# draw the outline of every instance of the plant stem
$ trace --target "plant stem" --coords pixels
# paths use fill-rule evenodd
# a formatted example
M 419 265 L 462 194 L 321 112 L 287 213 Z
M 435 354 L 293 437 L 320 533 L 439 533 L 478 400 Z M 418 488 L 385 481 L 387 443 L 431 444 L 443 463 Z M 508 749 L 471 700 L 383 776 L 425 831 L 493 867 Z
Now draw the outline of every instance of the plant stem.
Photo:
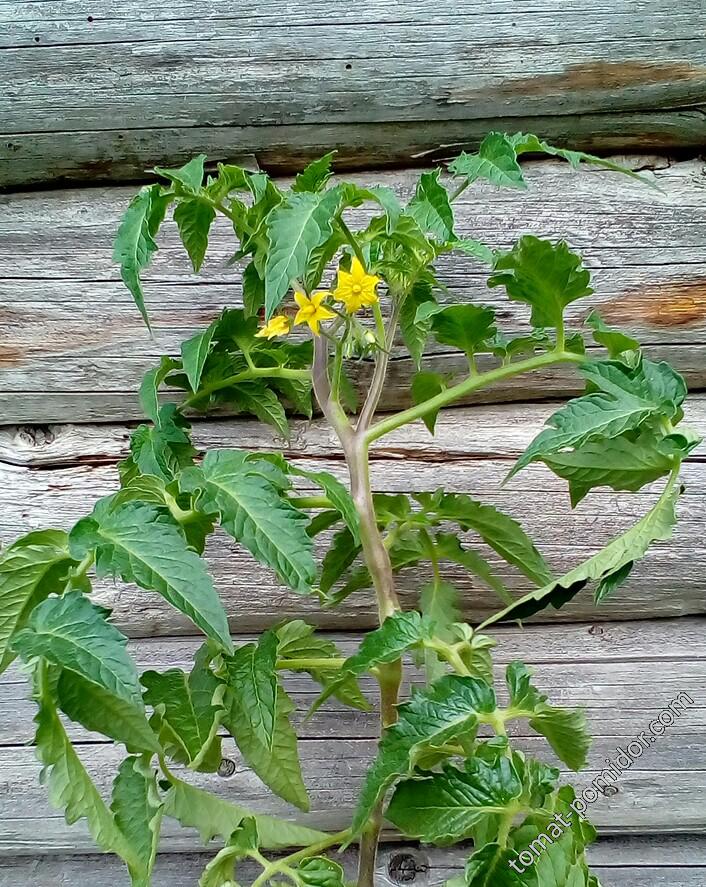
M 392 415 L 370 427 L 365 434 L 365 442 L 369 444 L 400 427 L 423 417 L 433 411 L 438 410 L 477 390 L 499 381 L 516 376 L 529 371 L 562 363 L 570 362 L 579 364 L 585 362 L 585 357 L 575 353 L 560 351 L 552 351 L 509 365 L 497 367 L 487 372 L 471 376 L 458 384 L 446 389 L 437 395 L 408 409 Z
M 349 829 L 331 835 L 321 841 L 306 847 L 269 864 L 253 883 L 251 887 L 259 887 L 279 871 L 290 867 L 307 858 L 317 855 L 331 847 L 343 843 L 349 836 Z
M 278 660 L 276 664 L 277 669 L 284 670 L 340 670 L 346 661 L 344 658 L 301 658 L 303 659 L 283 660 Z
M 359 243 L 342 218 L 338 218 L 336 222 L 341 232 L 352 249 L 362 266 L 365 268 L 366 264 L 365 257 Z
M 295 497 L 289 497 L 289 502 L 297 508 L 306 509 L 330 509 L 335 507 L 329 498 L 325 496 L 297 496 Z
M 312 377 L 309 369 L 298 369 L 283 367 L 259 367 L 255 366 L 206 386 L 197 392 L 192 394 L 183 400 L 180 405 L 181 410 L 187 408 L 197 401 L 204 397 L 242 381 L 246 381 L 257 378 L 272 378 L 308 381 Z

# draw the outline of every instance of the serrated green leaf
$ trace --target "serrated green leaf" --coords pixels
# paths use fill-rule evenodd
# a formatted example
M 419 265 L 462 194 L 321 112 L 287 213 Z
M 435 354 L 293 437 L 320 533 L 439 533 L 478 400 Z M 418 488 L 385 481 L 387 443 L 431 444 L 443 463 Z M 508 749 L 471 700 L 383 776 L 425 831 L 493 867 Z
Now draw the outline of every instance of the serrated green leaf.
M 452 242 L 453 251 L 462 252 L 477 259 L 482 262 L 491 266 L 495 263 L 496 252 L 480 241 L 469 238 L 463 238 Z
M 439 373 L 420 371 L 414 375 L 410 389 L 412 400 L 415 405 L 421 404 L 446 390 L 447 386 L 445 377 Z M 423 421 L 430 433 L 434 434 L 436 422 L 440 408 L 428 412 L 422 417 Z
M 348 527 L 345 527 L 335 533 L 330 547 L 324 556 L 319 584 L 320 591 L 326 595 L 335 584 L 346 572 L 356 559 L 362 550 L 360 544 L 356 543 Z
M 563 709 L 552 706 L 547 702 L 547 697 L 539 692 L 531 683 L 532 672 L 522 662 L 514 661 L 507 666 L 506 679 L 510 695 L 510 706 L 513 717 L 519 718 L 526 717 L 530 719 L 530 726 L 537 732 L 546 737 L 557 756 L 573 770 L 578 771 L 586 765 L 587 755 L 591 742 L 587 729 L 585 714 L 582 710 Z
M 24 627 L 34 607 L 51 594 L 59 594 L 67 584 L 70 567 L 75 564 L 69 553 L 67 534 L 63 531 L 49 529 L 30 533 L 0 551 L 0 674 L 15 657 L 8 647 L 12 634 Z
M 447 674 L 425 690 L 414 694 L 409 701 L 398 707 L 399 721 L 387 729 L 380 743 L 377 758 L 368 770 L 352 823 L 352 835 L 358 834 L 365 825 L 372 810 L 390 786 L 397 780 L 411 775 L 418 760 L 426 752 L 440 747 L 461 735 L 474 739 L 480 713 L 489 713 L 495 710 L 496 703 L 494 691 L 484 680 Z
M 606 325 L 599 314 L 594 310 L 587 316 L 585 323 L 591 328 L 594 341 L 607 349 L 611 358 L 616 358 L 623 352 L 633 350 L 638 350 L 640 346 L 637 340 L 618 330 L 612 329 Z
M 154 172 L 191 193 L 199 191 L 202 184 L 204 172 L 204 163 L 206 159 L 206 155 L 202 154 L 193 158 L 181 167 L 172 169 L 159 167 L 154 167 Z
M 262 380 L 254 380 L 241 383 L 229 389 L 232 401 L 239 410 L 256 416 L 259 420 L 274 427 L 283 439 L 289 440 L 289 428 L 285 411 L 276 393 Z
M 80 724 L 88 730 L 101 734 L 124 744 L 130 753 L 149 752 L 156 755 L 162 751 L 157 737 L 148 722 L 143 705 L 129 702 L 73 671 L 64 668 L 59 677 L 56 689 L 56 697 L 60 708 L 70 719 Z
M 203 490 L 200 501 L 207 511 L 218 512 L 225 530 L 252 553 L 260 562 L 272 568 L 282 580 L 299 593 L 308 593 L 315 580 L 316 569 L 312 554 L 312 542 L 306 531 L 307 518 L 284 498 L 271 480 L 258 474 L 255 463 L 246 459 L 248 455 L 232 449 L 208 452 L 202 464 L 203 478 Z
M 357 510 L 349 491 L 335 476 L 326 471 L 310 471 L 290 466 L 290 473 L 297 476 L 303 477 L 313 482 L 323 490 L 332 504 L 340 513 L 356 544 L 360 543 L 360 523 Z
M 271 630 L 264 633 L 256 644 L 251 643 L 242 646 L 231 656 L 225 660 L 228 686 L 232 690 L 233 697 L 230 702 L 229 722 L 237 729 L 240 721 L 247 721 L 248 728 L 262 745 L 271 751 L 273 747 L 276 724 L 277 681 L 276 668 L 278 648 L 278 638 L 275 632 Z
M 247 318 L 257 316 L 259 312 L 265 303 L 265 288 L 264 281 L 259 274 L 254 262 L 252 262 L 246 266 L 242 276 L 242 288 L 244 311 Z
M 450 534 L 438 533 L 435 538 L 435 543 L 438 557 L 460 565 L 473 574 L 477 576 L 505 602 L 509 603 L 512 599 L 508 590 L 500 578 L 496 576 L 489 564 L 476 552 L 462 546 L 457 536 Z
M 150 887 L 152 871 L 157 853 L 163 808 L 161 800 L 157 791 L 155 773 L 147 760 L 135 757 L 128 757 L 121 762 L 113 786 L 111 809 L 116 823 L 129 842 L 140 863 L 138 868 L 129 866 L 133 887 Z
M 158 366 L 146 372 L 141 383 L 139 393 L 141 405 L 145 414 L 155 425 L 159 425 L 160 406 L 158 392 L 160 386 L 170 373 L 180 368 L 179 362 L 167 356 L 163 356 Z
M 464 875 L 458 887 L 540 887 L 532 870 L 520 865 L 519 870 L 515 870 L 511 865 L 517 858 L 515 853 L 494 842 L 485 845 L 472 854 L 466 865 Z
M 422 173 L 418 182 L 415 195 L 409 203 L 406 210 L 415 220 L 423 232 L 428 233 L 443 243 L 455 240 L 453 211 L 449 199 L 448 193 L 439 180 L 441 171 L 437 170 Z
M 259 849 L 259 837 L 257 831 L 257 825 L 253 817 L 246 817 L 233 833 L 219 853 L 208 863 L 199 881 L 199 887 L 237 887 L 235 880 L 235 862 Z
M 228 802 L 214 795 L 174 778 L 171 787 L 165 796 L 165 813 L 179 821 L 183 826 L 197 828 L 204 844 L 217 835 L 227 841 L 245 818 L 251 817 L 255 820 L 261 849 L 282 849 L 294 846 L 306 846 L 327 839 L 327 834 L 277 817 L 253 814 L 250 810 Z
M 212 345 L 218 322 L 214 322 L 201 332 L 192 337 L 181 344 L 182 367 L 186 374 L 193 393 L 198 391 L 202 373 Z
M 522 784 L 513 764 L 507 757 L 502 757 L 491 763 L 473 757 L 466 761 L 465 771 L 449 766 L 440 773 L 401 782 L 395 791 L 387 810 L 386 817 L 407 836 L 430 842 L 445 844 L 468 837 L 485 818 L 508 812 L 522 792 Z
M 202 560 L 195 552 L 187 548 L 185 540 L 177 528 L 153 506 L 133 501 L 106 513 L 102 511 L 79 521 L 72 530 L 70 536 L 70 549 L 79 559 L 94 548 L 96 553 L 96 569 L 99 576 L 112 575 L 137 584 L 142 588 L 156 591 L 175 607 L 186 615 L 210 637 L 217 641 L 227 650 L 231 649 L 231 641 L 225 612 Z
M 165 672 L 148 671 L 142 674 L 141 681 L 145 688 L 144 701 L 154 709 L 154 714 L 151 723 L 159 735 L 162 746 L 172 759 L 193 769 L 205 772 L 216 772 L 221 760 L 221 742 L 217 733 L 223 714 L 222 707 L 214 703 L 214 696 L 220 685 L 218 680 L 208 667 L 203 649 L 197 656 L 191 672 L 187 674 L 179 669 L 171 669 Z
M 499 255 L 496 259 L 493 273 L 488 279 L 488 287 L 504 286 L 511 301 L 521 301 L 531 306 L 531 325 L 541 328 L 548 327 L 561 328 L 564 308 L 573 301 L 592 294 L 593 290 L 590 286 L 590 273 L 583 267 L 581 257 L 571 251 L 565 241 L 560 241 L 556 244 L 530 235 L 523 235 L 509 252 Z
M 27 663 L 40 656 L 57 667 L 69 669 L 117 697 L 137 707 L 141 708 L 141 697 L 136 669 L 126 649 L 127 638 L 105 619 L 110 612 L 94 605 L 80 591 L 70 591 L 59 597 L 51 597 L 42 602 L 32 611 L 25 627 L 13 636 L 13 648 Z
M 151 329 L 144 299 L 140 273 L 150 263 L 153 253 L 158 249 L 154 238 L 164 218 L 171 196 L 163 195 L 160 185 L 144 186 L 131 201 L 118 229 L 113 252 L 113 261 L 120 264 L 121 276 L 123 281 L 133 297 L 147 327 Z
M 471 183 L 482 178 L 497 186 L 523 189 L 527 187 L 523 177 L 521 168 L 518 163 L 515 147 L 504 133 L 492 132 L 487 134 L 481 143 L 477 154 L 468 154 L 464 152 L 449 165 L 449 170 L 455 175 L 465 177 Z
M 270 212 L 268 219 L 268 234 L 270 245 L 265 265 L 265 296 L 266 318 L 270 319 L 294 280 L 301 278 L 305 274 L 311 253 L 325 242 L 332 235 L 334 217 L 339 207 L 341 196 L 334 188 L 326 192 L 316 193 L 304 192 L 291 194 Z
M 433 306 L 428 303 L 419 307 L 417 314 L 418 323 L 430 316 L 432 332 L 439 343 L 449 345 L 462 351 L 470 358 L 479 351 L 486 350 L 488 341 L 492 339 L 497 331 L 494 325 L 495 313 L 492 309 L 475 305 L 465 304 L 446 306 Z
M 513 565 L 534 582 L 543 585 L 551 579 L 551 573 L 544 559 L 522 528 L 519 523 L 493 506 L 481 503 L 464 494 L 431 494 L 426 493 L 414 495 L 429 513 L 434 514 L 437 519 L 457 522 L 464 531 L 473 530 L 506 561 Z
M 400 328 L 404 341 L 417 369 L 420 367 L 431 326 L 431 319 L 417 320 L 417 311 L 423 303 L 435 303 L 430 282 L 425 279 L 417 280 L 403 300 L 400 311 Z
M 398 612 L 386 618 L 379 628 L 369 632 L 365 635 L 357 652 L 346 660 L 343 670 L 353 675 L 361 675 L 375 665 L 391 662 L 400 657 L 407 650 L 418 645 L 425 639 L 431 636 L 433 625 L 416 611 L 406 612 Z
M 193 464 L 193 458 L 196 453 L 189 435 L 190 425 L 179 412 L 174 403 L 163 404 L 159 411 L 156 425 L 139 425 L 132 434 L 130 439 L 131 457 L 138 470 L 145 475 L 152 475 L 168 483 L 175 479 L 183 469 Z
M 194 272 L 198 272 L 203 264 L 208 245 L 209 232 L 212 224 L 216 217 L 216 213 L 212 206 L 197 198 L 180 201 L 174 212 L 174 220 L 177 225 L 180 237 L 192 264 Z
M 587 583 L 594 581 L 600 584 L 620 570 L 643 556 L 653 542 L 666 540 L 671 537 L 676 520 L 675 507 L 679 492 L 674 473 L 659 499 L 647 514 L 622 535 L 614 539 L 603 549 L 561 577 L 518 599 L 511 605 L 483 622 L 479 630 L 500 622 L 526 619 L 550 605 L 558 609 L 574 597 Z
M 334 150 L 309 163 L 302 172 L 297 174 L 292 185 L 292 191 L 297 192 L 318 192 L 326 185 L 332 174 L 332 164 L 334 156 L 337 152 Z

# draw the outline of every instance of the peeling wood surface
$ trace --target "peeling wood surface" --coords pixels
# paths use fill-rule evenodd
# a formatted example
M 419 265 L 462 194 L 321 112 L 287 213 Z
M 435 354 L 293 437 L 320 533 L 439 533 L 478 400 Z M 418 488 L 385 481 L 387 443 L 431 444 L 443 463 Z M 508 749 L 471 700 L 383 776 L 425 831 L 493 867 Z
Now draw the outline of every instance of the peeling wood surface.
M 146 274 L 146 296 L 156 334 L 150 339 L 110 257 L 119 218 L 134 191 L 134 187 L 24 193 L 0 199 L 0 422 L 113 421 L 142 418 L 136 394 L 140 378 L 162 353 L 178 352 L 179 342 L 210 322 L 223 306 L 240 304 L 240 273 L 226 265 L 234 244 L 226 225 L 217 225 L 205 267 L 199 276 L 193 275 L 172 223 L 166 224 L 154 262 Z M 596 295 L 569 306 L 569 324 L 579 325 L 592 307 L 599 307 L 608 319 L 637 334 L 656 358 L 670 360 L 686 375 L 692 388 L 706 387 L 706 217 L 703 212 L 706 165 L 701 160 L 671 161 L 665 158 L 632 158 L 630 162 L 659 184 L 664 194 L 604 170 L 576 171 L 555 161 L 535 161 L 526 165 L 530 189 L 525 194 L 478 185 L 458 202 L 458 233 L 482 238 L 495 247 L 507 247 L 523 232 L 565 239 L 583 255 L 594 276 Z M 467 257 L 453 256 L 439 260 L 440 276 L 450 285 L 450 299 L 482 301 L 497 307 L 499 324 L 507 333 L 527 330 L 527 310 L 486 287 L 484 269 Z M 519 378 L 481 394 L 487 400 L 517 400 L 567 395 L 577 390 L 577 379 L 570 368 Z M 389 409 L 405 404 L 412 366 L 400 355 L 393 362 L 382 408 Z M 375 174 L 374 178 L 409 197 L 417 174 L 410 170 Z M 446 372 L 461 371 L 459 356 L 430 348 L 426 366 Z M 351 368 L 359 386 L 365 389 L 371 368 L 366 361 Z M 350 224 L 362 224 L 367 216 L 351 210 Z M 357 179 L 370 184 L 371 173 Z
M 612 758 L 681 693 L 686 691 L 695 701 L 623 776 L 612 795 L 603 797 L 592 807 L 592 819 L 608 834 L 702 832 L 706 826 L 706 785 L 702 752 L 706 726 L 702 676 L 706 659 L 706 645 L 702 619 L 669 622 L 560 627 L 507 628 L 498 630 L 498 665 L 520 656 L 535 665 L 537 684 L 561 705 L 585 705 L 594 739 L 587 771 L 570 778 L 580 787 L 588 786 L 602 768 L 606 757 Z M 297 814 L 297 820 L 330 829 L 340 828 L 351 810 L 363 773 L 375 750 L 372 716 L 343 714 L 335 703 L 320 712 L 306 727 L 299 749 L 313 802 L 310 814 Z M 18 722 L 0 757 L 0 789 L 5 802 L 0 812 L 0 847 L 6 854 L 27 855 L 91 851 L 90 841 L 80 826 L 68 830 L 60 816 L 51 810 L 36 779 L 38 765 L 30 748 L 16 744 L 28 737 Z M 270 796 L 243 764 L 231 740 L 224 741 L 224 756 L 234 762 L 233 775 L 189 774 L 189 780 L 259 811 L 293 816 L 287 805 Z M 140 667 L 162 668 L 183 665 L 190 660 L 197 640 L 140 641 L 131 649 Z M 79 733 L 76 737 L 79 753 L 102 790 L 107 789 L 120 752 L 97 737 Z M 168 821 L 164 823 L 163 851 L 193 851 L 196 846 L 193 834 Z M 290 687 L 301 719 L 316 690 L 306 677 L 294 677 Z M 0 682 L 4 702 L 13 713 L 12 699 L 27 688 L 14 667 Z M 529 752 L 551 758 L 541 737 L 532 736 L 525 724 L 515 727 L 517 742 Z M 353 636 L 339 636 L 342 648 L 349 652 L 357 642 Z M 652 680 L 655 663 L 659 663 L 660 682 Z M 9 723 L 4 710 L 2 724 Z
M 434 440 L 420 423 L 383 441 L 373 452 L 372 483 L 377 491 L 404 492 L 414 489 L 435 489 L 441 482 L 449 490 L 469 492 L 508 511 L 520 519 L 559 575 L 631 525 L 653 503 L 660 484 L 637 494 L 616 494 L 600 489 L 571 511 L 565 483 L 537 464 L 500 486 L 513 461 L 538 431 L 555 404 L 528 404 L 465 408 L 442 413 Z M 117 460 L 126 454 L 129 430 L 123 426 L 49 426 L 41 428 L 4 428 L 0 434 L 0 540 L 4 543 L 31 529 L 46 526 L 70 527 L 98 498 L 117 489 Z M 631 619 L 637 615 L 668 616 L 706 612 L 706 547 L 703 534 L 706 491 L 702 446 L 683 469 L 686 491 L 679 505 L 680 521 L 672 542 L 652 548 L 620 592 L 596 609 L 588 591 L 561 610 L 540 615 L 538 619 Z M 354 594 L 337 610 L 320 610 L 317 600 L 289 592 L 226 535 L 218 532 L 208 544 L 207 561 L 235 631 L 258 629 L 278 618 L 302 616 L 329 628 L 375 625 L 375 604 L 367 591 Z M 117 623 L 132 636 L 192 633 L 192 625 L 155 594 L 122 583 L 96 582 L 99 600 L 113 608 Z M 299 465 L 327 470 L 345 479 L 339 448 L 322 422 L 296 422 L 285 454 Z M 283 445 L 255 421 L 215 420 L 195 424 L 195 440 L 200 449 L 231 446 L 270 450 Z M 498 609 L 496 599 L 473 578 L 452 566 L 447 573 L 463 592 L 467 617 L 474 621 Z M 413 605 L 426 572 L 414 569 L 401 573 L 399 584 L 405 604 Z M 531 590 L 525 579 L 484 550 L 513 593 Z M 689 405 L 688 422 L 703 433 L 706 429 L 706 399 L 695 395 Z M 540 495 L 543 509 L 535 507 Z
M 291 169 L 322 150 L 339 146 L 343 161 L 359 167 L 412 160 L 416 155 L 442 151 L 451 142 L 471 147 L 486 130 L 517 125 L 575 145 L 609 149 L 699 146 L 706 142 L 706 42 L 702 38 L 706 17 L 700 0 L 685 0 L 676 7 L 662 0 L 636 4 L 622 0 L 600 9 L 586 0 L 484 4 L 401 0 L 366 0 L 349 10 L 330 0 L 281 4 L 272 0 L 246 0 L 236 11 L 224 0 L 203 4 L 77 0 L 62 5 L 34 0 L 4 0 L 0 5 L 0 80 L 7 85 L 0 101 L 0 184 L 13 186 L 52 180 L 140 177 L 154 163 L 174 164 L 205 148 L 218 160 L 253 152 L 266 167 Z

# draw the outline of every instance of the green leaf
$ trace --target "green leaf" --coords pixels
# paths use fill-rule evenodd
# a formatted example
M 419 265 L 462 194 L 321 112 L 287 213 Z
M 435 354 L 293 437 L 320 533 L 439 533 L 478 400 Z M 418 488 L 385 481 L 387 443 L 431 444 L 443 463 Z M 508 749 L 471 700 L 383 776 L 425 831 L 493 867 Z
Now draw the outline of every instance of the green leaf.
M 192 445 L 189 434 L 190 426 L 180 413 L 174 403 L 167 403 L 160 408 L 158 416 L 158 424 L 153 426 L 141 425 L 132 433 L 130 442 L 132 459 L 137 468 L 142 474 L 153 475 L 168 483 L 175 479 L 183 469 L 192 465 L 196 451 Z
M 183 369 L 187 377 L 193 393 L 198 391 L 205 364 L 212 346 L 213 340 L 217 327 L 217 322 L 214 322 L 201 332 L 192 337 L 181 344 L 181 353 Z
M 42 780 L 47 787 L 49 799 L 53 806 L 63 810 L 67 824 L 71 825 L 84 818 L 95 844 L 103 851 L 116 853 L 127 863 L 131 870 L 139 870 L 141 863 L 138 853 L 132 846 L 126 835 L 122 832 L 75 752 L 62 724 L 46 686 L 46 680 L 40 680 L 37 693 L 39 708 L 36 718 L 37 728 L 35 743 L 37 756 L 43 765 Z
M 438 533 L 435 538 L 435 543 L 438 557 L 463 566 L 469 572 L 476 575 L 504 601 L 508 604 L 512 599 L 510 593 L 502 581 L 495 574 L 485 559 L 473 550 L 464 548 L 456 536 L 452 534 Z
M 309 471 L 289 466 L 289 470 L 291 474 L 305 478 L 313 482 L 325 492 L 328 498 L 341 515 L 356 544 L 360 543 L 360 523 L 357 510 L 349 491 L 335 476 L 326 471 Z
M 179 821 L 183 826 L 197 828 L 204 843 L 208 842 L 216 835 L 227 841 L 245 818 L 251 817 L 255 820 L 261 848 L 274 850 L 297 846 L 306 846 L 326 839 L 328 834 L 268 815 L 255 815 L 245 808 L 228 802 L 209 792 L 204 791 L 175 778 L 165 797 L 165 813 Z
M 239 410 L 256 416 L 261 421 L 274 427 L 283 439 L 289 440 L 289 429 L 285 411 L 275 392 L 262 380 L 253 380 L 237 384 L 229 390 L 232 401 Z
M 327 594 L 353 563 L 361 552 L 361 545 L 356 543 L 348 527 L 344 527 L 333 535 L 331 546 L 323 557 L 321 576 L 319 582 L 319 587 L 322 594 Z
M 405 297 L 400 308 L 400 328 L 404 342 L 417 369 L 420 367 L 431 325 L 430 319 L 417 320 L 418 310 L 422 304 L 429 303 L 436 304 L 433 296 L 430 282 L 425 279 L 420 279 L 414 283 L 412 288 Z
M 652 432 L 646 431 L 633 440 L 625 435 L 613 439 L 592 441 L 572 451 L 563 451 L 541 458 L 557 476 L 568 479 L 572 506 L 576 506 L 592 488 L 606 486 L 617 491 L 635 491 L 670 472 L 674 466 L 674 458 L 660 450 L 660 442 Z
M 456 240 L 453 229 L 454 223 L 453 212 L 446 189 L 439 181 L 441 170 L 437 170 L 422 173 L 418 182 L 415 195 L 409 203 L 406 212 L 414 218 L 423 232 L 428 233 L 442 242 Z
M 274 745 L 276 722 L 277 677 L 276 668 L 278 645 L 278 638 L 275 632 L 271 630 L 264 633 L 256 644 L 251 643 L 242 646 L 230 657 L 225 660 L 229 687 L 233 694 L 230 704 L 228 719 L 232 726 L 237 729 L 240 721 L 246 721 L 248 728 L 256 739 L 266 748 L 271 751 Z
M 216 213 L 213 207 L 198 198 L 180 201 L 174 212 L 174 218 L 183 244 L 188 254 L 195 273 L 200 270 L 207 250 L 209 234 L 211 226 L 216 217 Z
M 456 675 L 446 675 L 438 680 L 428 689 L 415 693 L 408 702 L 398 706 L 399 721 L 387 729 L 380 743 L 377 758 L 368 770 L 351 826 L 353 835 L 358 834 L 367 822 L 371 812 L 389 787 L 397 780 L 411 775 L 418 760 L 428 751 L 437 749 L 461 735 L 474 739 L 480 713 L 492 713 L 496 707 L 495 693 L 485 681 Z
M 130 753 L 149 752 L 156 755 L 162 751 L 157 737 L 148 722 L 142 703 L 129 702 L 101 686 L 68 669 L 63 669 L 59 676 L 56 689 L 56 697 L 61 710 L 72 720 L 80 724 L 90 731 L 101 734 L 124 744 Z
M 50 597 L 33 609 L 24 629 L 14 635 L 13 647 L 27 663 L 40 656 L 56 666 L 70 670 L 134 706 L 141 707 L 141 697 L 136 669 L 126 649 L 127 640 L 116 627 L 106 621 L 109 611 L 94 605 L 80 591 L 70 591 L 59 597 Z
M 340 204 L 340 194 L 334 189 L 320 193 L 301 192 L 292 194 L 272 210 L 268 218 L 268 233 L 270 246 L 265 265 L 265 295 L 266 317 L 270 319 L 295 279 L 301 278 L 305 274 L 311 253 L 325 242 L 332 233 L 333 218 Z
M 77 523 L 70 533 L 70 549 L 78 560 L 91 550 L 96 550 L 96 569 L 99 576 L 111 575 L 136 584 L 142 588 L 156 591 L 175 607 L 186 615 L 210 637 L 217 641 L 227 650 L 231 649 L 231 641 L 225 612 L 202 560 L 195 552 L 187 548 L 181 532 L 153 506 L 136 502 L 126 504 L 106 513 L 103 509 Z
M 616 358 L 625 351 L 638 350 L 640 346 L 637 340 L 622 332 L 608 327 L 604 322 L 598 313 L 594 309 L 586 318 L 585 322 L 592 330 L 592 335 L 595 342 L 607 349 L 611 358 Z
M 332 164 L 334 156 L 337 152 L 334 150 L 309 163 L 301 173 L 297 174 L 292 185 L 292 191 L 297 192 L 318 192 L 326 185 L 332 174 Z
M 257 831 L 257 825 L 253 816 L 244 819 L 219 852 L 207 865 L 199 881 L 199 887 L 238 887 L 235 883 L 235 862 L 259 848 L 259 837 Z
M 265 305 L 265 286 L 264 281 L 259 274 L 254 262 L 251 262 L 244 270 L 242 277 L 242 290 L 244 310 L 246 318 L 257 316 L 260 310 Z
M 323 857 L 319 856 L 306 858 L 295 870 L 299 883 L 304 887 L 346 887 L 346 881 L 343 868 L 338 863 Z
M 550 605 L 558 609 L 570 600 L 590 581 L 599 583 L 598 599 L 601 599 L 601 584 L 628 565 L 644 556 L 650 545 L 656 541 L 665 541 L 671 537 L 676 520 L 675 507 L 679 492 L 676 482 L 676 474 L 672 476 L 660 498 L 647 514 L 622 535 L 614 539 L 603 549 L 561 577 L 518 599 L 511 605 L 483 622 L 479 630 L 500 622 L 526 619 Z
M 149 763 L 149 758 L 128 757 L 121 762 L 113 786 L 111 809 L 117 826 L 126 837 L 139 860 L 139 868 L 129 867 L 134 887 L 150 887 L 152 872 L 158 847 L 163 807 L 157 790 L 155 774 Z
M 546 737 L 557 756 L 572 770 L 577 771 L 585 767 L 591 740 L 587 730 L 585 714 L 582 710 L 573 710 L 554 707 L 547 703 L 547 697 L 539 692 L 531 683 L 532 672 L 521 662 L 515 661 L 507 665 L 506 678 L 509 691 L 512 716 L 517 718 L 528 717 L 533 730 Z
M 414 375 L 411 386 L 411 395 L 413 403 L 417 405 L 426 401 L 445 391 L 447 386 L 445 377 L 439 373 L 420 371 Z M 436 422 L 440 408 L 431 410 L 422 417 L 423 421 L 430 433 L 434 434 Z
M 433 625 L 416 611 L 400 612 L 386 618 L 380 627 L 367 633 L 363 639 L 357 653 L 347 659 L 343 667 L 343 671 L 359 676 L 375 665 L 392 662 L 398 658 L 406 651 L 420 644 L 425 639 L 430 638 Z
M 141 405 L 146 416 L 157 426 L 160 421 L 160 406 L 158 392 L 159 387 L 170 373 L 180 367 L 179 362 L 167 356 L 163 356 L 158 366 L 146 372 L 141 383 L 139 393 Z
M 221 685 L 209 668 L 203 648 L 197 656 L 191 672 L 187 674 L 179 669 L 171 669 L 165 672 L 148 671 L 142 674 L 141 681 L 145 688 L 144 701 L 154 709 L 154 714 L 151 723 L 159 735 L 162 746 L 172 759 L 193 769 L 205 772 L 216 772 L 221 760 L 221 741 L 217 733 L 223 714 L 222 707 L 214 703 L 214 696 Z
M 494 265 L 496 252 L 485 244 L 480 241 L 469 238 L 462 238 L 453 242 L 452 247 L 454 251 L 462 252 L 477 259 L 482 262 L 491 266 Z
M 555 243 L 525 234 L 517 241 L 512 250 L 497 257 L 493 274 L 488 279 L 488 287 L 504 286 L 511 301 L 520 301 L 531 305 L 531 322 L 534 327 L 551 327 L 558 328 L 562 326 L 564 308 L 573 301 L 592 294 L 593 290 L 590 286 L 590 273 L 583 267 L 581 256 L 571 252 L 565 241 Z
M 517 521 L 490 505 L 483 504 L 464 494 L 436 494 L 422 493 L 414 496 L 425 509 L 435 514 L 437 519 L 457 522 L 464 531 L 473 530 L 506 561 L 516 567 L 527 577 L 537 584 L 543 585 L 551 580 L 551 572 L 544 559 Z
M 174 169 L 155 167 L 154 172 L 170 181 L 190 193 L 194 193 L 199 191 L 202 184 L 204 172 L 204 163 L 206 159 L 206 155 L 202 154 L 193 158 L 180 168 Z
M 471 183 L 482 178 L 497 186 L 523 189 L 527 187 L 523 177 L 521 168 L 517 161 L 516 150 L 512 143 L 504 133 L 492 132 L 487 134 L 481 143 L 477 154 L 461 153 L 449 166 L 449 170 L 455 175 L 465 177 Z
M 521 865 L 517 871 L 511 866 L 511 862 L 516 862 L 516 853 L 493 842 L 485 845 L 473 853 L 466 865 L 464 875 L 458 887 L 539 887 L 536 877 L 531 869 L 526 869 Z M 566 884 L 562 887 L 571 887 Z
M 64 588 L 68 580 L 70 567 L 75 564 L 69 554 L 67 533 L 59 530 L 48 529 L 29 533 L 0 552 L 0 674 L 15 657 L 8 647 L 13 633 L 23 628 L 35 606 L 51 594 L 59 594 Z
M 408 837 L 418 838 L 424 841 L 444 844 L 470 837 L 477 826 L 489 817 L 508 812 L 522 791 L 522 784 L 513 763 L 507 757 L 501 757 L 491 763 L 473 757 L 466 761 L 465 771 L 449 766 L 440 773 L 404 781 L 397 787 L 387 810 L 386 817 Z
M 140 273 L 150 262 L 153 254 L 158 249 L 154 238 L 165 215 L 167 206 L 171 198 L 162 194 L 161 185 L 144 186 L 132 200 L 120 224 L 114 246 L 113 261 L 120 264 L 122 280 L 132 295 L 147 327 L 151 329 L 145 305 Z
M 312 553 L 312 541 L 306 532 L 307 517 L 284 499 L 275 485 L 266 477 L 259 474 L 255 462 L 247 459 L 247 454 L 232 449 L 208 452 L 202 464 L 203 478 L 203 490 L 199 502 L 206 510 L 219 512 L 224 529 L 251 552 L 256 559 L 275 570 L 278 576 L 298 593 L 309 593 L 317 575 Z
M 438 342 L 460 349 L 470 358 L 479 351 L 487 350 L 489 340 L 492 340 L 497 331 L 494 325 L 495 313 L 491 308 L 468 304 L 451 305 L 446 307 L 434 306 L 428 303 L 420 307 L 417 313 L 417 320 L 422 321 L 431 314 L 432 331 Z

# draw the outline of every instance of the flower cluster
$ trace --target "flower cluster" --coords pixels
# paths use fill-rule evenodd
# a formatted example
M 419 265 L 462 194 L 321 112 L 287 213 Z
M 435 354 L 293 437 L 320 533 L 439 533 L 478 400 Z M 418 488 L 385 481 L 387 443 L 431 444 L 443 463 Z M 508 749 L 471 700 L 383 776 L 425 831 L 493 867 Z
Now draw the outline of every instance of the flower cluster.
M 359 258 L 353 257 L 349 272 L 339 267 L 336 290 L 332 291 L 316 291 L 310 297 L 302 292 L 295 292 L 294 297 L 298 310 L 292 324 L 286 315 L 276 315 L 257 332 L 257 337 L 270 339 L 288 334 L 292 326 L 307 324 L 314 335 L 319 335 L 319 326 L 322 321 L 333 318 L 336 314 L 323 303 L 328 298 L 332 298 L 343 305 L 348 314 L 353 314 L 365 307 L 375 304 L 378 300 L 376 289 L 380 281 L 379 277 L 367 273 Z

